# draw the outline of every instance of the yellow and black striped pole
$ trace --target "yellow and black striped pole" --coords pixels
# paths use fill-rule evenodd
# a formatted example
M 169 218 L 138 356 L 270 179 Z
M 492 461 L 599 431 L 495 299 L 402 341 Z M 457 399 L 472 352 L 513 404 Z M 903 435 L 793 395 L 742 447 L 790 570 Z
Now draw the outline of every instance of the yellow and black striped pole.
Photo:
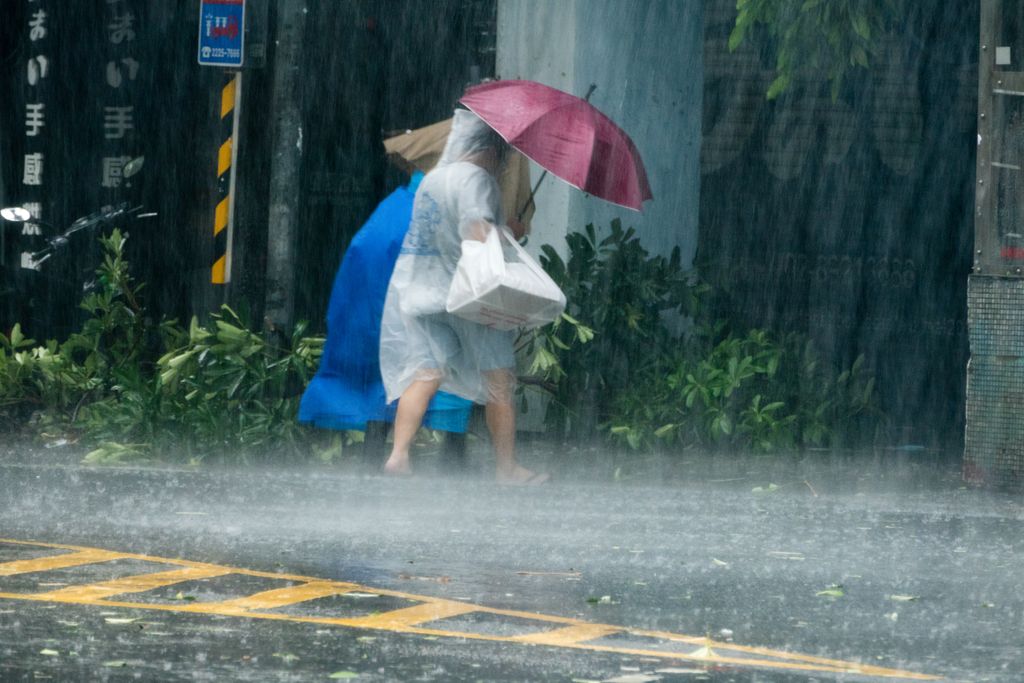
M 241 72 L 228 73 L 228 80 L 222 89 L 220 112 L 220 145 L 217 160 L 217 192 L 213 234 L 214 238 L 213 263 L 211 271 L 211 283 L 219 285 L 230 283 L 233 227 L 235 176 L 239 104 L 241 92 Z

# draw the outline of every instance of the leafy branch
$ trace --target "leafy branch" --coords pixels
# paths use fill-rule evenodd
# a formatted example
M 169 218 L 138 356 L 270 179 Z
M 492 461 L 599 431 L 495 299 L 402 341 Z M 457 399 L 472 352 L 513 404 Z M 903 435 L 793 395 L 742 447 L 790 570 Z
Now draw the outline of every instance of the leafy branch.
M 845 78 L 851 69 L 868 68 L 877 50 L 879 38 L 889 32 L 902 15 L 903 0 L 737 0 L 737 17 L 728 41 L 729 51 L 734 51 L 760 28 L 767 33 L 774 54 L 776 76 L 768 88 L 767 99 L 774 99 L 788 90 L 801 72 L 824 74 L 831 85 L 832 101 L 837 100 Z

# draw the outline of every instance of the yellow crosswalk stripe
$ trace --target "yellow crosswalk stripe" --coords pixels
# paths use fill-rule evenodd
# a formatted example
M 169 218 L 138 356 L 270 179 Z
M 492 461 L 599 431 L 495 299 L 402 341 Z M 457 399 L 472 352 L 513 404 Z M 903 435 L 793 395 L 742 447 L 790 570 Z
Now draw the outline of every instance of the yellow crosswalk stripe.
M 121 559 L 177 566 L 170 570 L 123 577 L 41 593 L 6 593 L 0 580 L 0 600 L 17 600 L 206 614 L 307 623 L 525 645 L 537 645 L 603 653 L 610 653 L 757 669 L 871 676 L 880 678 L 914 680 L 941 680 L 933 675 L 717 641 L 674 633 L 587 622 L 572 618 L 496 608 L 337 581 L 229 567 L 190 561 L 64 545 L 0 539 L 0 544 L 70 551 L 59 555 L 0 563 L 0 577 L 70 568 Z M 227 575 L 237 575 L 288 581 L 297 584 L 221 601 L 166 604 L 132 602 L 114 597 L 153 590 L 182 582 Z M 367 616 L 329 616 L 277 613 L 265 611 L 356 591 L 413 602 L 417 604 Z M 444 620 L 472 613 L 550 625 L 550 629 L 517 635 L 505 636 L 444 628 Z M 609 636 L 622 636 L 621 640 L 603 640 Z
M 221 612 L 230 611 L 244 612 L 254 610 L 267 610 L 291 605 L 319 598 L 342 594 L 360 588 L 356 585 L 314 581 L 299 585 L 264 591 L 241 598 L 206 604 L 210 608 Z
M 27 560 L 11 561 L 0 565 L 0 576 L 6 576 L 47 571 L 72 567 L 119 559 L 122 555 L 105 551 L 92 549 L 85 549 L 75 552 Z
M 616 633 L 625 631 L 620 627 L 601 624 L 582 623 L 550 631 L 514 636 L 513 640 L 521 642 L 557 646 L 570 646 L 598 639 Z
M 87 602 L 100 600 L 116 595 L 145 592 L 187 581 L 208 578 L 230 574 L 231 570 L 227 568 L 212 567 L 208 568 L 186 567 L 185 568 L 156 573 L 131 576 L 83 586 L 72 586 L 44 593 L 38 594 L 40 597 L 56 601 L 78 601 Z
M 391 630 L 409 628 L 428 622 L 436 621 L 446 618 L 479 611 L 475 605 L 450 601 L 431 601 L 423 604 L 391 611 L 366 617 L 358 618 L 349 620 L 352 624 L 367 628 L 383 628 Z

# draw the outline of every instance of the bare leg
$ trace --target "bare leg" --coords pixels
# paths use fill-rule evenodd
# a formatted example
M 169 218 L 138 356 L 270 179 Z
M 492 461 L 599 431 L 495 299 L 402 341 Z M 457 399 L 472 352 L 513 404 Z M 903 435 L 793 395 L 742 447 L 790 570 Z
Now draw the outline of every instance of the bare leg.
M 515 431 L 516 417 L 513 399 L 515 377 L 509 370 L 499 370 L 485 373 L 489 394 L 485 410 L 486 419 L 495 452 L 497 469 L 497 480 L 501 483 L 515 484 L 540 483 L 548 478 L 544 475 L 540 475 L 518 464 L 515 454 Z
M 383 469 L 390 474 L 410 474 L 409 450 L 431 400 L 440 386 L 441 378 L 429 380 L 415 380 L 403 393 L 399 399 L 394 426 L 394 439 L 392 451 Z

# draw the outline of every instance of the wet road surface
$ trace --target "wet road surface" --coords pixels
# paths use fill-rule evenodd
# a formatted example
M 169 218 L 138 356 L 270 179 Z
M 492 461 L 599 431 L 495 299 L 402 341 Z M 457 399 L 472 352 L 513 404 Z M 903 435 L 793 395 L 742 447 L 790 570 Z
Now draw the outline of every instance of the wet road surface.
M 312 467 L 204 470 L 59 466 L 35 460 L 0 465 L 0 550 L 0 632 L 0 680 L 711 680 L 718 681 L 913 680 L 915 676 L 941 676 L 949 680 L 1018 681 L 1024 666 L 1024 498 L 1016 494 L 966 489 L 948 469 L 882 456 L 873 460 L 682 460 L 667 471 L 605 482 L 605 470 L 563 468 L 554 483 L 533 489 L 500 488 L 482 476 L 459 479 L 428 474 L 399 480 Z

